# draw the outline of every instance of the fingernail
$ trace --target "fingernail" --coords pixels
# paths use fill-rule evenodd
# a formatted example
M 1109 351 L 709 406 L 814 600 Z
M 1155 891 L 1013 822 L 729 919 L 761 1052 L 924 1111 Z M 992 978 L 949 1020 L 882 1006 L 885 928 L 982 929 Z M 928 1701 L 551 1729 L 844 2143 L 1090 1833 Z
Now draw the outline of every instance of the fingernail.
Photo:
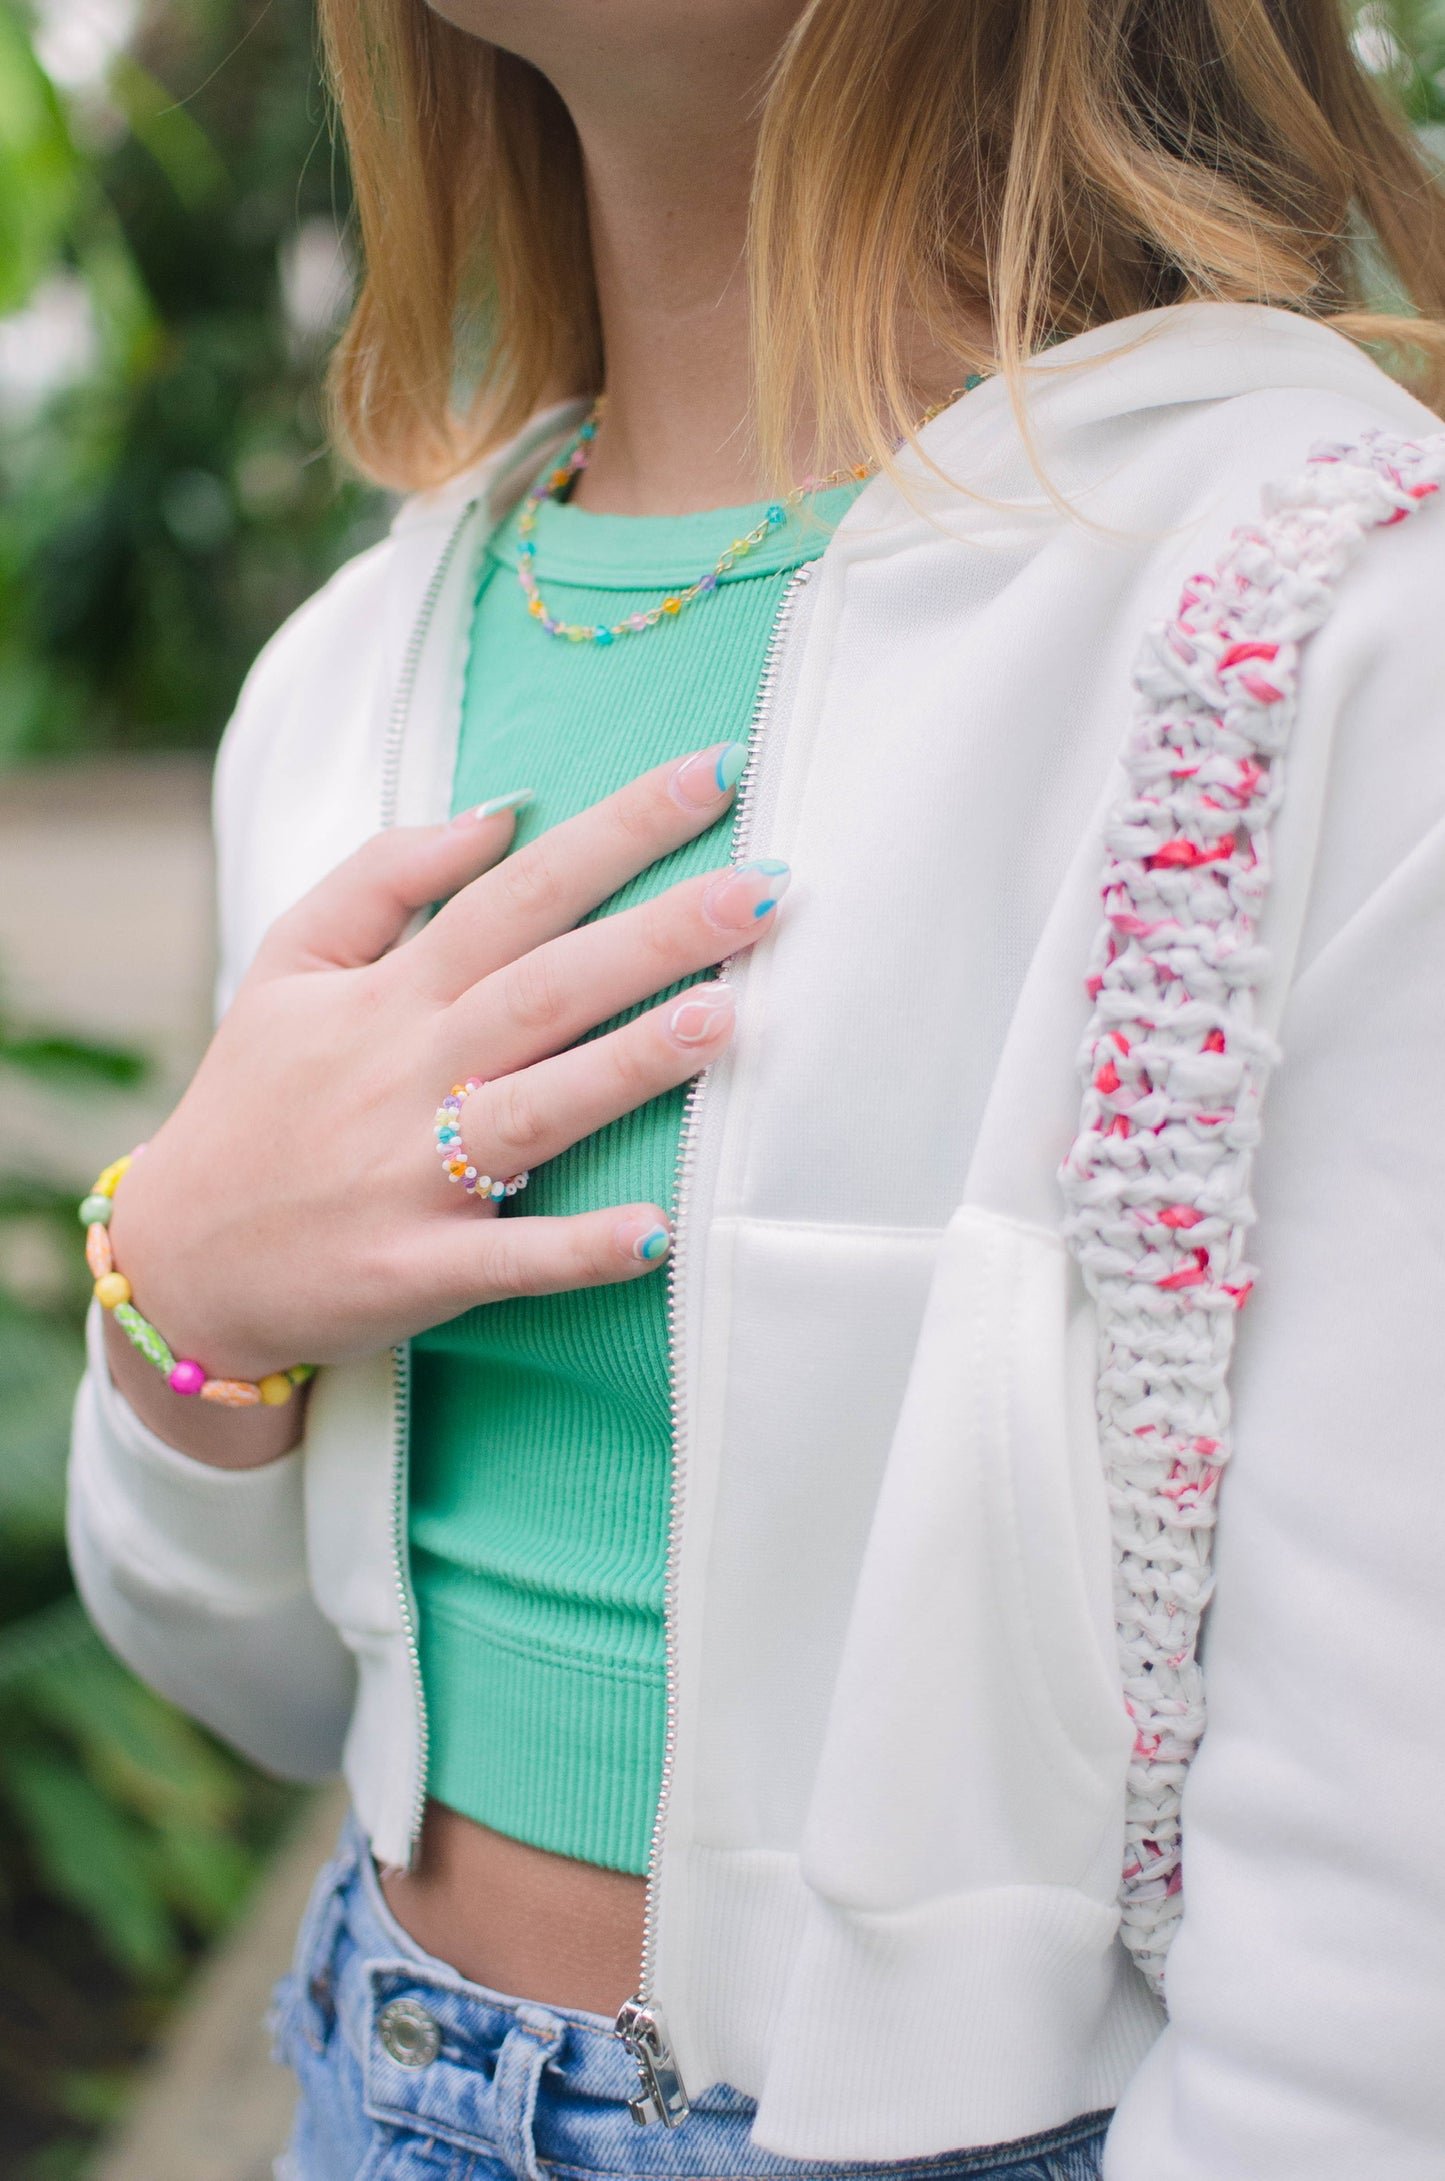
M 745 928 L 766 915 L 786 891 L 791 877 L 790 869 L 786 862 L 771 858 L 751 860 L 721 873 L 706 889 L 702 897 L 705 914 L 714 922 L 729 928 Z
M 658 1262 L 668 1254 L 671 1246 L 671 1236 L 666 1228 L 654 1223 L 631 1218 L 619 1221 L 614 1231 L 619 1245 L 625 1253 L 638 1260 L 648 1263 Z
M 535 789 L 523 788 L 494 798 L 458 814 L 451 822 L 457 826 L 484 820 L 494 815 L 523 807 L 534 799 Z
M 747 746 L 739 741 L 713 746 L 690 756 L 675 769 L 669 781 L 669 789 L 675 801 L 689 811 L 703 809 L 725 798 L 735 786 L 743 771 L 747 755 Z
M 726 1026 L 730 1026 L 734 1016 L 734 997 L 731 986 L 719 981 L 714 981 L 700 989 L 695 989 L 676 1003 L 667 1019 L 667 1030 L 675 1042 L 684 1047 L 696 1047 L 712 1041 Z

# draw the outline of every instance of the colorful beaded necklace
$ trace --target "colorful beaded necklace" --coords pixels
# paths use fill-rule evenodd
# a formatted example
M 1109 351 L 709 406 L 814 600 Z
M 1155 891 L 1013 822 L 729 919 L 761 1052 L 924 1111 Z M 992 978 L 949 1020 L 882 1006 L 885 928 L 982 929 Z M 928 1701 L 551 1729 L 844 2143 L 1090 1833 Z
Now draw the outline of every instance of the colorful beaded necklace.
M 822 478 L 809 477 L 767 508 L 761 521 L 746 534 L 732 541 L 711 569 L 686 588 L 665 597 L 656 605 L 611 625 L 572 624 L 559 619 L 550 612 L 538 589 L 534 569 L 536 550 L 535 532 L 541 503 L 550 498 L 561 498 L 587 464 L 605 403 L 599 396 L 566 453 L 528 492 L 518 515 L 518 580 L 527 600 L 528 612 L 549 636 L 607 646 L 620 637 L 654 628 L 666 618 L 674 618 L 699 598 L 714 591 L 730 569 L 784 523 L 808 495 L 846 482 L 867 480 L 877 465 L 857 464 Z M 988 374 L 976 373 L 920 419 L 920 429 L 962 395 L 981 385 Z

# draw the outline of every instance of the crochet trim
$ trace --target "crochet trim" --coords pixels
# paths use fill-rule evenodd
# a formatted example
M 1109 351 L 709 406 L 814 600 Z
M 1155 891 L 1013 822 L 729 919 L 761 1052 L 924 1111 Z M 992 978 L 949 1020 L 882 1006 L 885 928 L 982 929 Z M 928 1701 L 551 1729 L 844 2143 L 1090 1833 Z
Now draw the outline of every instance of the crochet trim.
M 1236 531 L 1215 572 L 1189 578 L 1173 618 L 1150 629 L 1134 671 L 1139 703 L 1123 759 L 1129 785 L 1107 825 L 1103 920 L 1087 978 L 1095 1004 L 1079 1058 L 1084 1091 L 1079 1132 L 1060 1174 L 1069 1211 L 1064 1228 L 1096 1307 L 1099 1340 L 1098 1423 L 1111 1507 L 1118 1631 L 1126 1706 L 1136 1730 L 1128 1777 L 1120 1926 L 1126 1947 L 1162 1999 L 1167 1950 L 1182 1913 L 1180 1801 L 1184 1778 L 1205 1726 L 1205 1690 L 1195 1650 L 1210 1591 L 1216 1496 L 1229 1449 L 1228 1369 L 1237 1317 L 1255 1278 L 1244 1257 L 1260 1102 L 1277 1050 L 1256 1019 L 1268 956 L 1257 935 L 1271 880 L 1270 825 L 1281 802 L 1302 642 L 1326 619 L 1336 587 L 1371 530 L 1400 522 L 1445 483 L 1445 432 L 1417 442 L 1372 430 L 1353 443 L 1317 445 L 1299 477 L 1265 487 L 1261 522 Z

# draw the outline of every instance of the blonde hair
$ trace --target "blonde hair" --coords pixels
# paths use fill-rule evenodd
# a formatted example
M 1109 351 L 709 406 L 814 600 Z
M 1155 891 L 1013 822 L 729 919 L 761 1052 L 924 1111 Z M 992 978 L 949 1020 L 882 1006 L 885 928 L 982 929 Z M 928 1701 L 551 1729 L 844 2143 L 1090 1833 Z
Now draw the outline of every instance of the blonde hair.
M 910 351 L 920 339 L 967 371 L 997 362 L 1015 381 L 1045 341 L 1195 296 L 1281 305 L 1407 356 L 1426 400 L 1445 395 L 1445 197 L 1403 119 L 1354 58 L 1341 0 L 809 0 L 783 47 L 762 98 L 749 245 L 758 443 L 773 474 L 781 476 L 800 398 L 818 417 L 817 465 L 888 457 L 917 410 Z M 358 302 L 332 362 L 331 395 L 338 438 L 366 475 L 406 489 L 438 482 L 513 433 L 543 401 L 600 389 L 603 353 L 579 146 L 562 99 L 531 65 L 447 24 L 420 0 L 319 0 L 330 79 L 348 142 L 365 265 Z M 1403 312 L 1389 317 L 1364 307 L 1367 260 L 1399 291 Z

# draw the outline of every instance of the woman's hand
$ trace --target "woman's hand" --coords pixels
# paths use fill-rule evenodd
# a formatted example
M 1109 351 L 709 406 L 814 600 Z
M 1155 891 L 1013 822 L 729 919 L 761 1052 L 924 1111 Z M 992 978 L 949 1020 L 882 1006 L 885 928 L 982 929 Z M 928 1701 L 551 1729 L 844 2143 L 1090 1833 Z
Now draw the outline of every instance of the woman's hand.
M 498 1177 L 538 1165 L 601 1126 L 691 1076 L 723 1050 L 733 1025 L 727 988 L 709 980 L 602 1037 L 576 1043 L 595 1024 L 739 950 L 769 927 L 782 867 L 728 869 L 683 882 L 651 901 L 576 929 L 580 919 L 639 871 L 714 822 L 727 803 L 715 748 L 652 770 L 503 861 L 514 823 L 509 812 L 377 834 L 272 926 L 184 1097 L 118 1187 L 111 1228 L 116 1262 L 175 1355 L 198 1358 L 211 1375 L 253 1379 L 298 1362 L 328 1363 L 378 1350 L 486 1301 L 640 1277 L 666 1253 L 666 1216 L 656 1204 L 611 1206 L 570 1217 L 496 1216 L 444 1176 L 432 1140 L 432 1115 L 452 1084 L 472 1074 L 485 1080 L 462 1107 L 461 1133 L 472 1163 Z M 147 1423 L 174 1446 L 230 1467 L 272 1458 L 300 1436 L 300 1404 L 232 1412 L 177 1395 L 107 1319 L 113 1375 Z M 418 908 L 451 897 L 416 935 L 397 943 Z

